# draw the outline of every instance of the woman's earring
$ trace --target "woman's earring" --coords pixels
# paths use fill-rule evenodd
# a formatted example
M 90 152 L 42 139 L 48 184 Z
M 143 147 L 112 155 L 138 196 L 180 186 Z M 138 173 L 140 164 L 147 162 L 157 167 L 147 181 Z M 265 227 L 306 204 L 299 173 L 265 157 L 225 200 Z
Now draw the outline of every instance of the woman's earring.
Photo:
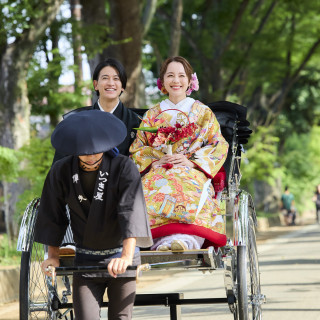
M 164 94 L 168 94 L 168 92 L 163 85 L 161 88 L 161 92 Z
M 160 91 L 164 94 L 168 94 L 168 91 L 167 91 L 162 83 L 161 79 L 159 77 L 157 80 L 157 86 Z

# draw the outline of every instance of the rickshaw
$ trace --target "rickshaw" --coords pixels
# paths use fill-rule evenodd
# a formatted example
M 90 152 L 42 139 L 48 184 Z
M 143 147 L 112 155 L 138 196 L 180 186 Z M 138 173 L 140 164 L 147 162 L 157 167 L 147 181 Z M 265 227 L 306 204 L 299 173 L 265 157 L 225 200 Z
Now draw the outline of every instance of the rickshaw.
M 226 296 L 221 298 L 210 298 L 184 299 L 182 294 L 136 294 L 135 306 L 165 305 L 170 307 L 170 319 L 180 319 L 180 306 L 188 304 L 213 304 L 220 303 L 227 304 L 234 319 L 245 320 L 251 319 L 256 320 L 262 319 L 262 305 L 267 300 L 261 291 L 259 267 L 255 231 L 257 220 L 253 200 L 249 193 L 240 189 L 241 171 L 240 172 L 241 154 L 244 150 L 243 145 L 247 143 L 252 131 L 246 118 L 246 107 L 226 101 L 219 101 L 208 105 L 215 114 L 221 128 L 221 132 L 229 144 L 228 156 L 222 168 L 213 181 L 216 193 L 221 197 L 220 204 L 223 214 L 226 227 L 226 234 L 223 239 L 218 233 L 216 242 L 205 242 L 205 246 L 198 250 L 187 250 L 182 252 L 141 250 L 142 265 L 138 267 L 137 274 L 149 270 L 165 270 L 170 269 L 179 270 L 196 269 L 202 271 L 209 270 L 212 274 L 216 270 L 223 270 Z M 72 302 L 70 302 L 72 277 L 74 272 L 85 272 L 96 271 L 100 267 L 86 266 L 81 268 L 73 265 L 74 254 L 72 233 L 69 225 L 60 250 L 60 267 L 56 269 L 56 277 L 48 277 L 43 274 L 40 267 L 41 263 L 47 256 L 47 247 L 33 240 L 35 224 L 40 200 L 36 197 L 27 207 L 24 213 L 19 234 L 17 250 L 22 251 L 21 260 L 20 285 L 20 319 L 74 319 Z M 147 110 L 144 109 L 131 109 L 141 115 Z M 107 301 L 102 305 L 107 307 Z

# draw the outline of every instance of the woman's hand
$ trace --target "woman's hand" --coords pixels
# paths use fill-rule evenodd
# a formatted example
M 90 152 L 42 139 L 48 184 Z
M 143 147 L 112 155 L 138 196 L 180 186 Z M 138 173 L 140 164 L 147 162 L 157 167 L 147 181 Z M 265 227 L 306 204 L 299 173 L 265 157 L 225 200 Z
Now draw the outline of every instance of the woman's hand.
M 152 163 L 152 167 L 154 168 L 155 167 L 160 167 L 165 164 L 168 163 L 169 163 L 169 158 L 172 157 L 168 155 L 164 155 L 161 159 Z
M 160 160 L 153 163 L 152 166 L 153 167 L 161 166 L 168 163 L 173 165 L 174 166 L 184 166 L 192 168 L 196 167 L 195 166 L 195 164 L 193 162 L 189 161 L 185 155 L 181 154 L 175 154 L 171 155 L 167 155 L 163 156 Z

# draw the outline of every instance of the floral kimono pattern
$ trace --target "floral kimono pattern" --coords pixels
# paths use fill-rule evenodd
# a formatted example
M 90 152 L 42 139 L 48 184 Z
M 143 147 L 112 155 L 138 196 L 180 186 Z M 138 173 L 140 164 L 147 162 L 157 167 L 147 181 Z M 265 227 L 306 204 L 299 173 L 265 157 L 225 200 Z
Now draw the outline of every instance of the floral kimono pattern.
M 177 115 L 177 122 L 184 126 L 188 122 L 196 124 L 196 129 L 192 135 L 175 142 L 172 146 L 172 153 L 182 153 L 195 164 L 195 169 L 183 166 L 175 166 L 171 168 L 151 167 L 152 163 L 164 156 L 167 150 L 167 146 L 163 144 L 158 146 L 152 145 L 154 138 L 153 133 L 138 130 L 136 139 L 130 149 L 131 156 L 139 170 L 143 174 L 142 182 L 151 229 L 171 223 L 180 223 L 195 224 L 223 234 L 225 228 L 218 201 L 214 199 L 214 190 L 210 181 L 223 165 L 227 155 L 228 145 L 221 133 L 219 124 L 215 116 L 210 109 L 199 101 L 195 101 L 192 106 L 188 115 L 189 119 L 182 115 Z M 140 127 L 160 127 L 173 126 L 170 122 L 172 116 L 167 112 L 162 112 L 159 104 L 146 112 Z

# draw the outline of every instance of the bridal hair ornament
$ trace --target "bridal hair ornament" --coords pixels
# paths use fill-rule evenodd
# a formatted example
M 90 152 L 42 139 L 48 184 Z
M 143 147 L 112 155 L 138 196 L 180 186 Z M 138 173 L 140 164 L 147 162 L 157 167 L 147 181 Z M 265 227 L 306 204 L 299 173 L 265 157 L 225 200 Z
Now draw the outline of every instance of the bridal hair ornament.
M 191 77 L 191 79 L 189 87 L 187 91 L 186 90 L 186 94 L 189 96 L 190 95 L 192 91 L 198 91 L 199 89 L 199 83 L 196 73 L 193 73 Z

